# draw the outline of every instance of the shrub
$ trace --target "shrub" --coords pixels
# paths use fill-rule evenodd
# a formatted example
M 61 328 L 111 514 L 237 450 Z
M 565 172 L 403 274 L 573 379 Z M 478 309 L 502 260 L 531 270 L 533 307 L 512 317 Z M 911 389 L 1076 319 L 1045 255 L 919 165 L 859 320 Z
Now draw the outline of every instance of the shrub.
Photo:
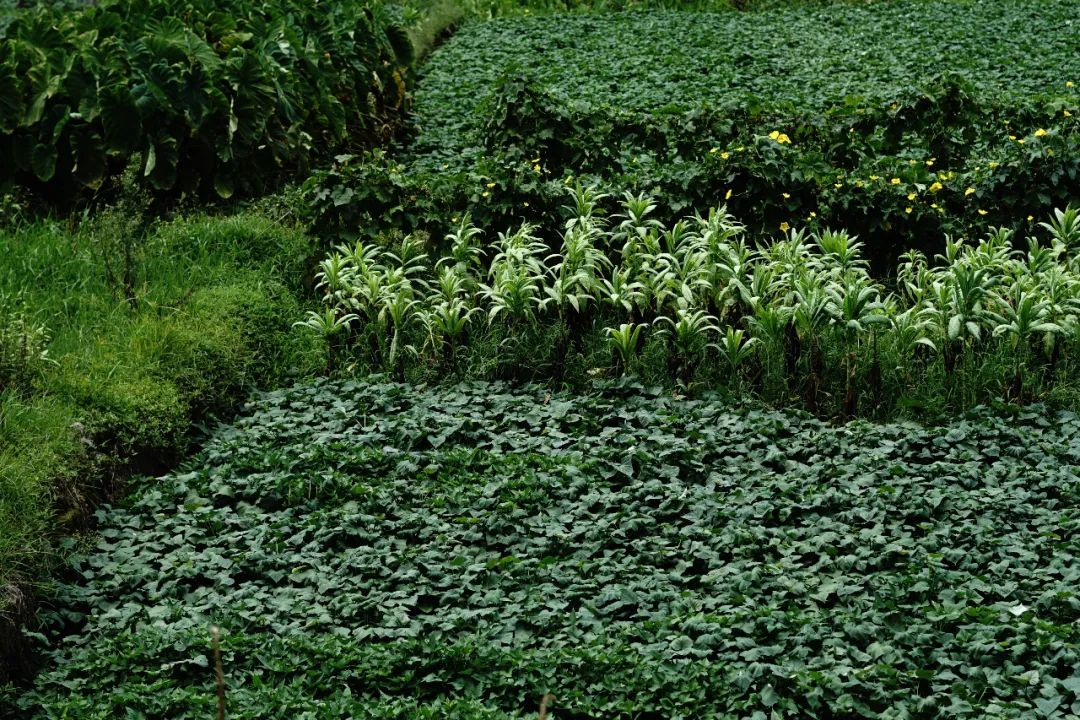
M 75 12 L 42 7 L 20 13 L 0 34 L 0 93 L 7 99 L 0 107 L 0 183 L 21 182 L 55 200 L 96 190 L 135 159 L 146 184 L 157 193 L 195 193 L 224 197 L 267 189 L 289 172 L 303 171 L 320 158 L 343 148 L 361 147 L 385 140 L 409 105 L 408 84 L 412 49 L 402 30 L 390 23 L 382 5 L 359 2 L 315 4 L 284 0 L 256 4 L 215 0 L 190 0 L 180 7 L 163 0 L 105 1 Z

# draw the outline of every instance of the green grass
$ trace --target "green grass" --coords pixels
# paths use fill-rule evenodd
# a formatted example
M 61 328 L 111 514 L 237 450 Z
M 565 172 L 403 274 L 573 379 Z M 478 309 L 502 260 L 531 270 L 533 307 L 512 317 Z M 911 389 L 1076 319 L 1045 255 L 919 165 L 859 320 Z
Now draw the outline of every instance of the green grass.
M 687 401 L 632 383 L 599 387 L 578 395 L 480 382 L 430 390 L 376 380 L 299 386 L 259 397 L 235 425 L 221 428 L 203 451 L 165 481 L 143 480 L 127 503 L 104 512 L 100 541 L 72 563 L 74 581 L 58 588 L 52 629 L 72 633 L 48 647 L 53 664 L 13 706 L 26 718 L 174 718 L 212 715 L 215 702 L 208 627 L 221 624 L 228 717 L 529 718 L 546 690 L 556 694 L 555 719 L 894 717 L 1066 718 L 1080 700 L 1077 522 L 1080 423 L 1074 414 L 1031 410 L 998 415 L 982 411 L 933 428 L 907 424 L 827 425 L 806 416 L 736 408 L 712 396 Z
M 122 289 L 106 277 L 105 232 L 120 232 L 116 224 L 72 233 L 56 222 L 40 222 L 0 235 L 0 291 L 7 304 L 48 328 L 52 336 L 48 349 L 52 364 L 39 366 L 30 388 L 12 388 L 0 396 L 0 587 L 40 582 L 56 554 L 58 537 L 84 526 L 95 503 L 119 488 L 128 469 L 151 471 L 164 468 L 184 455 L 192 423 L 225 412 L 256 385 L 303 370 L 305 340 L 291 333 L 290 324 L 301 313 L 297 298 L 306 267 L 308 240 L 301 232 L 251 214 L 220 218 L 194 217 L 164 223 L 152 230 L 135 255 L 134 303 L 127 302 Z M 113 256 L 106 261 L 116 267 L 120 259 Z

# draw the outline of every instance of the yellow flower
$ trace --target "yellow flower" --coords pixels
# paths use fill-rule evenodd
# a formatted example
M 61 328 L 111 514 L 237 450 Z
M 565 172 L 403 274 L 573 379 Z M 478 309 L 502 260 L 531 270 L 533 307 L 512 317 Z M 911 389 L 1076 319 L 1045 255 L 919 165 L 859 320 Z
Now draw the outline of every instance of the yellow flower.
M 714 154 L 718 152 L 718 148 L 714 147 L 709 150 L 710 155 L 711 154 Z
M 910 214 L 913 212 L 913 208 L 909 206 L 905 208 L 905 212 L 908 214 Z
M 790 226 L 786 221 L 781 223 L 780 222 L 779 228 L 782 232 L 786 232 L 790 230 Z
M 999 167 L 999 163 L 994 161 L 992 161 L 988 163 L 988 167 L 991 169 L 995 169 Z
M 1029 222 L 1033 221 L 1034 218 L 1033 215 L 1028 215 L 1027 217 L 1027 221 Z
M 834 187 L 838 189 L 844 186 L 842 182 L 838 182 L 834 184 Z
M 725 200 L 729 200 L 731 198 L 732 194 L 732 189 L 728 189 L 725 195 Z
M 910 200 L 914 200 L 916 196 L 916 192 L 912 192 L 908 194 L 907 199 Z
M 1017 143 L 1023 145 L 1021 144 L 1025 144 L 1025 139 L 1021 138 L 1022 139 L 1017 140 Z
M 1008 139 L 1012 141 L 1016 141 L 1017 139 L 1018 138 L 1014 135 L 1008 135 Z
M 988 213 L 989 212 L 983 209 L 978 209 L 977 211 L 979 215 L 986 216 Z
M 738 147 L 734 149 L 738 152 L 741 152 L 745 150 L 745 146 L 738 146 Z
M 930 207 L 934 209 L 936 209 L 939 207 L 937 203 L 931 203 Z
M 777 142 L 783 144 L 790 144 L 791 142 L 789 137 L 785 133 L 780 133 L 777 139 Z
M 1063 116 L 1066 117 L 1072 117 L 1072 113 L 1069 110 L 1065 109 L 1067 110 L 1063 110 Z
M 895 177 L 890 180 L 891 185 L 897 185 L 901 184 L 901 182 L 900 178 L 896 177 Z
M 968 187 L 967 189 L 966 187 L 964 194 L 965 196 L 969 196 L 975 193 L 976 192 L 974 188 L 972 187 Z
M 1044 137 L 1046 134 L 1047 136 L 1047 132 L 1044 128 L 1040 128 L 1035 131 L 1034 135 L 1037 137 Z
M 928 167 L 932 167 L 935 163 L 936 162 L 936 158 L 931 158 L 925 161 L 925 165 Z
M 857 187 L 864 187 L 864 182 L 861 180 L 857 180 L 855 184 L 856 184 Z
M 721 158 L 726 160 L 730 157 L 730 153 L 726 151 L 720 153 Z
M 539 164 L 535 164 L 533 167 L 534 172 L 539 174 L 541 171 L 541 167 Z
M 1074 86 L 1074 85 L 1073 81 L 1066 81 L 1065 86 L 1070 88 Z
M 812 218 L 816 218 L 816 212 L 811 211 L 809 214 L 809 217 Z
M 941 182 L 935 182 L 928 188 L 932 192 L 938 192 L 944 188 Z
M 870 175 L 868 180 L 875 181 L 879 179 L 879 176 L 874 175 Z
M 913 159 L 912 159 L 910 160 L 909 161 L 909 165 L 913 166 L 917 164 L 917 161 Z
M 523 206 L 525 207 L 529 207 L 530 205 L 528 201 L 524 201 L 526 202 L 523 202 Z
M 487 191 L 485 191 L 481 193 L 481 196 L 485 198 L 489 197 L 490 193 Z
M 775 141 L 776 140 L 778 139 L 780 132 L 775 130 L 771 132 L 770 132 L 768 136 Z
M 786 192 L 785 191 L 782 195 L 784 199 L 790 199 L 790 194 Z
M 485 186 L 489 189 L 491 189 L 495 187 L 496 183 L 492 182 L 490 183 L 489 183 Z

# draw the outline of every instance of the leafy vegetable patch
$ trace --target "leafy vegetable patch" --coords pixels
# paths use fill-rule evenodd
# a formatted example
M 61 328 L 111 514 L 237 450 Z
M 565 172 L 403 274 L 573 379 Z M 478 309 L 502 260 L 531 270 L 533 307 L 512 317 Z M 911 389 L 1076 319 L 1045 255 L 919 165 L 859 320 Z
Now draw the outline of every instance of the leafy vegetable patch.
M 1078 563 L 1080 420 L 1068 413 L 974 414 L 939 429 L 906 424 L 830 426 L 805 416 L 731 408 L 713 399 L 681 400 L 624 382 L 575 397 L 532 387 L 474 384 L 428 390 L 387 383 L 320 383 L 261 396 L 235 426 L 223 429 L 186 471 L 142 487 L 127 506 L 102 513 L 102 541 L 74 567 L 84 581 L 60 588 L 56 623 L 73 632 L 51 650 L 57 662 L 18 703 L 36 717 L 177 717 L 211 714 L 215 702 L 207 624 L 222 624 L 230 717 L 529 717 L 547 689 L 556 694 L 556 718 L 656 717 L 1075 717 L 1080 711 Z
M 656 194 L 675 213 L 724 199 L 756 234 L 803 222 L 844 227 L 867 239 L 873 254 L 889 261 L 920 238 L 965 233 L 986 222 L 1009 226 L 1075 200 L 1080 176 L 1080 36 L 1071 30 L 1076 8 L 1067 1 L 897 2 L 794 7 L 751 13 L 643 12 L 569 17 L 508 19 L 467 25 L 430 57 L 416 90 L 414 139 L 392 162 L 369 157 L 317 177 L 311 198 L 316 219 L 349 232 L 386 229 L 445 231 L 447 218 L 469 211 L 482 222 L 532 221 L 557 205 L 558 189 L 569 176 L 586 176 L 611 190 Z

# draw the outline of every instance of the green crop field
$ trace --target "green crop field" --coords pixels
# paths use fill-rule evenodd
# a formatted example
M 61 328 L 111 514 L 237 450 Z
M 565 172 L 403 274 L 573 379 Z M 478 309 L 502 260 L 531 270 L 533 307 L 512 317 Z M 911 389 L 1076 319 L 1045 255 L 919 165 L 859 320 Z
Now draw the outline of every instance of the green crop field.
M 1073 0 L 274 0 L 253 5 L 230 0 L 0 0 L 0 720 L 243 718 L 495 720 L 790 720 L 978 718 L 1080 720 L 1080 21 Z
M 829 426 L 805 416 L 735 409 L 714 399 L 681 400 L 629 383 L 581 396 L 476 383 L 427 391 L 393 383 L 323 383 L 261 397 L 178 473 L 141 484 L 125 507 L 103 512 L 100 542 L 73 562 L 73 582 L 60 587 L 61 619 L 74 633 L 53 650 L 56 665 L 21 702 L 46 717 L 175 717 L 213 714 L 214 686 L 205 651 L 208 622 L 222 625 L 231 717 L 532 717 L 542 692 L 554 692 L 559 717 L 1061 717 L 1080 706 L 1078 560 L 1080 424 L 1075 416 L 1032 410 L 1005 417 L 978 413 L 933 429 L 907 424 Z

